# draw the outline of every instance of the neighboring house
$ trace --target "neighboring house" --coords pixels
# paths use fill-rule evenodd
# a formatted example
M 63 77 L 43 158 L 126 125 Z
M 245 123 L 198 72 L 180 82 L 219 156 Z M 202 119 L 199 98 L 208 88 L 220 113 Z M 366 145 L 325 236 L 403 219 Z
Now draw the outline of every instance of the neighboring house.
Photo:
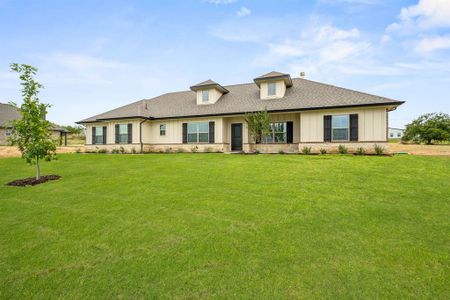
M 389 138 L 402 138 L 404 134 L 404 129 L 389 127 Z
M 387 145 L 388 112 L 395 109 L 404 102 L 368 94 L 300 78 L 291 79 L 290 75 L 277 72 L 271 72 L 254 79 L 254 83 L 239 84 L 224 86 L 210 80 L 191 86 L 190 91 L 172 92 L 150 99 L 144 99 L 98 115 L 76 122 L 87 127 L 86 150 L 91 151 L 102 149 L 110 150 L 122 147 L 128 151 L 185 151 L 216 151 L 220 152 L 237 151 L 251 152 L 256 150 L 267 153 L 288 152 L 299 152 L 306 146 L 315 151 L 324 148 L 334 152 L 342 144 L 353 150 L 358 147 L 373 148 L 374 144 Z M 271 133 L 265 140 L 265 144 L 254 144 L 244 118 L 246 113 L 263 110 L 267 108 L 271 119 Z
M 11 123 L 14 120 L 21 118 L 20 112 L 13 106 L 9 104 L 0 103 L 0 145 L 7 145 L 7 139 L 11 133 L 12 130 Z M 67 146 L 67 135 L 68 131 L 61 127 L 53 123 L 52 134 L 53 139 L 58 141 L 61 146 L 63 143 Z

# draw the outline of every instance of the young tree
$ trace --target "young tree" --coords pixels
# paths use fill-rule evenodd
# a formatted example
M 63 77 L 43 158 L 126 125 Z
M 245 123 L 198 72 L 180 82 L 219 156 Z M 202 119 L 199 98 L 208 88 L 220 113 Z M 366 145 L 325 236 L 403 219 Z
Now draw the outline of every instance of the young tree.
M 71 134 L 78 135 L 82 135 L 84 127 L 79 125 L 72 126 L 68 125 L 69 126 L 65 126 L 65 129 Z
M 264 111 L 255 112 L 246 114 L 245 121 L 247 122 L 250 133 L 254 139 L 256 144 L 260 144 L 265 136 L 270 135 L 270 120 L 269 115 L 266 108 Z
M 29 65 L 13 63 L 10 66 L 12 71 L 19 73 L 22 87 L 23 104 L 19 108 L 13 103 L 19 110 L 21 114 L 22 118 L 12 122 L 12 133 L 9 140 L 12 144 L 18 147 L 27 163 L 36 164 L 36 179 L 40 179 L 40 161 L 44 158 L 51 160 L 55 154 L 56 147 L 51 137 L 51 123 L 45 119 L 47 113 L 47 109 L 51 105 L 40 103 L 38 97 L 39 89 L 44 87 L 40 83 L 36 82 L 33 78 L 37 71 L 35 67 Z
M 414 142 L 430 144 L 434 142 L 450 141 L 450 115 L 443 113 L 429 113 L 421 116 L 416 119 L 406 126 L 405 134 L 402 138 L 403 141 L 414 141 Z

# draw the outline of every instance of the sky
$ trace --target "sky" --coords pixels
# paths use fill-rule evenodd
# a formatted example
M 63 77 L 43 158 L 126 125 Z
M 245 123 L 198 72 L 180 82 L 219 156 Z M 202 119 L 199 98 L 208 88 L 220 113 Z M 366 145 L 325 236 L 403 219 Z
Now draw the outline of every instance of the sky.
M 8 69 L 12 62 L 30 64 L 38 68 L 37 80 L 45 86 L 40 95 L 41 102 L 52 104 L 47 119 L 62 125 L 73 125 L 74 122 L 141 99 L 154 97 L 167 92 L 186 90 L 192 85 L 210 78 L 223 85 L 252 82 L 254 78 L 273 70 L 288 73 L 297 78 L 300 72 L 306 72 L 305 78 L 407 102 L 390 114 L 390 126 L 401 127 L 420 115 L 429 112 L 450 112 L 450 0 L 302 0 L 254 1 L 246 0 L 136 1 L 44 1 L 0 0 L 0 101 L 21 103 L 19 77 Z

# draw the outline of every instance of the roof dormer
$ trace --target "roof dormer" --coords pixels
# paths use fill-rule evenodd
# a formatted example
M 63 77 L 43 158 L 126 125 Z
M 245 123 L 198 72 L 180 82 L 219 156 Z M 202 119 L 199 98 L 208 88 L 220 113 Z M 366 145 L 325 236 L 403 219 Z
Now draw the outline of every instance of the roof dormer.
M 266 74 L 258 77 L 254 79 L 254 81 L 260 89 L 260 99 L 266 100 L 273 99 L 278 99 L 284 97 L 287 88 L 292 87 L 292 81 L 290 75 L 274 71 Z
M 229 91 L 219 84 L 209 79 L 209 80 L 202 82 L 190 87 L 191 90 L 196 92 L 197 105 L 202 105 L 213 104 L 217 102 L 220 97 L 224 94 L 228 93 Z

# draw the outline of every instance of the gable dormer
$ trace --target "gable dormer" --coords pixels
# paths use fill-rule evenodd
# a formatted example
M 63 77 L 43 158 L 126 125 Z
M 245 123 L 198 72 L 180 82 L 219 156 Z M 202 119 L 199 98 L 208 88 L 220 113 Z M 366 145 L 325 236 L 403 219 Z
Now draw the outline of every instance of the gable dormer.
M 191 90 L 196 92 L 197 105 L 204 105 L 213 104 L 217 102 L 222 95 L 228 93 L 229 91 L 219 84 L 209 79 L 209 80 L 202 82 L 190 87 Z
M 290 75 L 274 71 L 265 74 L 254 79 L 254 81 L 260 89 L 260 99 L 264 100 L 275 99 L 283 98 L 285 94 L 287 88 L 292 87 L 292 81 Z

